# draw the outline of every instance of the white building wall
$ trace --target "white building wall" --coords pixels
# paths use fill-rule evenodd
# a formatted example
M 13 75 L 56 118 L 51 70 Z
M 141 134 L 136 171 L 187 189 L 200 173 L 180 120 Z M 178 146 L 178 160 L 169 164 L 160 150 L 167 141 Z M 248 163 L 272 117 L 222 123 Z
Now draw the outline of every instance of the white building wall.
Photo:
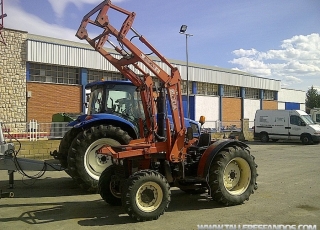
M 249 121 L 254 121 L 256 110 L 259 110 L 260 108 L 260 100 L 248 99 L 244 99 L 244 117 L 245 119 L 249 119 Z
M 305 104 L 300 104 L 300 110 L 305 111 L 306 111 L 306 107 Z
M 219 114 L 220 108 L 219 101 L 219 97 L 201 96 L 195 96 L 195 117 L 198 118 L 201 116 L 205 116 L 206 117 L 206 121 L 204 125 L 205 128 L 217 128 L 216 124 L 219 119 Z
M 278 102 L 278 110 L 284 110 L 285 108 L 285 103 L 283 102 Z
M 278 93 L 278 101 L 281 102 L 293 102 L 303 104 L 305 103 L 306 96 L 306 92 L 304 91 L 291 89 L 287 89 L 281 88 L 279 92 Z

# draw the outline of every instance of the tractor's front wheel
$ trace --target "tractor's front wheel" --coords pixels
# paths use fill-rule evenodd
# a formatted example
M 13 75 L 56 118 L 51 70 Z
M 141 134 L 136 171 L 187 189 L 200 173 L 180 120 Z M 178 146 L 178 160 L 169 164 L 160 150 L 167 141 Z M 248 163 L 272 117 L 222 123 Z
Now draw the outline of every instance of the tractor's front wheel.
M 136 173 L 129 177 L 122 191 L 122 203 L 127 213 L 134 219 L 138 221 L 146 221 L 158 219 L 160 215 L 162 215 L 168 207 L 171 199 L 170 187 L 167 181 L 164 176 L 157 172 L 152 170 L 144 170 Z
M 73 175 L 73 179 L 84 189 L 90 192 L 96 192 L 98 188 L 98 181 L 101 174 L 106 168 L 112 165 L 110 157 L 102 154 L 97 153 L 97 150 L 104 146 L 104 145 L 115 146 L 123 144 L 128 144 L 130 141 L 130 136 L 120 128 L 109 125 L 100 125 L 98 126 L 94 126 L 78 134 L 78 135 L 73 141 L 69 150 L 68 159 L 68 166 Z
M 216 201 L 225 205 L 236 205 L 240 204 L 249 199 L 249 197 L 254 191 L 257 187 L 256 181 L 257 173 L 257 166 L 254 161 L 254 157 L 251 155 L 247 149 L 235 146 L 231 146 L 233 147 L 228 147 L 222 150 L 217 157 L 213 160 L 209 173 L 209 183 L 211 194 L 212 199 Z
M 121 189 L 120 180 L 115 174 L 115 167 L 116 166 L 112 165 L 111 166 L 106 168 L 102 173 L 99 179 L 98 187 L 98 191 L 104 201 L 109 204 L 115 206 L 120 206 L 121 204 Z

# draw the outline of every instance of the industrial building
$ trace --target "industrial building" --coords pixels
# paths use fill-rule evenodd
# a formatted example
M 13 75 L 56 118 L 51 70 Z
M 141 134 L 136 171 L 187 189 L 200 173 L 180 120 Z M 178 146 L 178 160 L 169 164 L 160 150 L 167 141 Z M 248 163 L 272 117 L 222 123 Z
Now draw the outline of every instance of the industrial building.
M 104 80 L 126 80 L 112 65 L 90 46 L 86 44 L 30 34 L 27 32 L 8 29 L 4 29 L 3 32 L 7 45 L 0 45 L 1 54 L 0 65 L 0 97 L 1 105 L 0 122 L 25 122 L 31 119 L 35 119 L 39 122 L 50 122 L 53 114 L 61 112 L 72 113 L 80 113 L 85 111 L 86 92 L 84 87 L 88 82 Z M 272 79 L 262 78 L 248 73 L 215 67 L 189 63 L 188 79 L 189 87 L 189 102 L 190 118 L 197 120 L 203 114 L 206 118 L 206 127 L 215 127 L 216 121 L 222 121 L 228 124 L 239 122 L 243 119 L 253 121 L 256 109 L 298 109 L 305 110 L 305 91 L 281 88 L 281 81 Z M 182 86 L 184 106 L 187 103 L 187 96 L 186 61 L 168 60 L 179 69 L 183 82 Z M 165 70 L 166 66 L 154 59 Z M 184 113 L 187 114 L 187 106 L 184 107 Z

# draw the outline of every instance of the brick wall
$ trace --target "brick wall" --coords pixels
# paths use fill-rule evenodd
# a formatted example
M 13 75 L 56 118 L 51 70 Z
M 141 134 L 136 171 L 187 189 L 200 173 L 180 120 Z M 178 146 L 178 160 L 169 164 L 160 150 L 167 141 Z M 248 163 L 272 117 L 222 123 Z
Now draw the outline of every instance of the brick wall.
M 51 122 L 53 114 L 62 112 L 69 113 L 80 113 L 82 110 L 81 98 L 82 90 L 82 86 L 73 86 L 60 84 L 48 83 L 43 83 L 27 82 L 27 91 L 32 91 L 32 97 L 27 99 L 27 117 L 28 121 L 34 119 L 40 122 Z
M 225 97 L 223 98 L 222 99 L 222 121 L 226 122 L 231 121 L 239 121 L 240 123 L 241 115 L 241 99 L 239 98 L 229 98 Z
M 267 110 L 277 110 L 278 108 L 278 101 L 273 101 L 263 100 L 262 109 Z

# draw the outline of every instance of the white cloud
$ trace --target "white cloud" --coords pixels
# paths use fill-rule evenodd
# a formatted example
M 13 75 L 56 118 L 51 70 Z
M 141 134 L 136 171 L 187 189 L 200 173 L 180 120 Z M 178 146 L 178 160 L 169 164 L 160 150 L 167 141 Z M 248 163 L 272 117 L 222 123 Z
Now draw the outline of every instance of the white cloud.
M 314 90 L 315 88 L 320 94 L 320 86 L 313 85 Z M 310 86 L 310 88 L 311 88 L 311 87 Z
M 295 83 L 301 83 L 302 81 L 302 80 L 296 77 L 292 76 L 286 76 L 283 78 L 283 82 L 284 81 L 288 83 L 292 83 L 290 84 Z
M 281 80 L 283 85 L 296 85 L 306 81 L 311 87 L 312 83 L 307 81 L 310 77 L 316 80 L 316 76 L 320 78 L 320 35 L 316 33 L 308 35 L 297 35 L 283 41 L 279 49 L 275 49 L 265 52 L 261 52 L 255 49 L 246 50 L 242 49 L 233 51 L 233 54 L 237 57 L 229 62 L 237 66 L 236 69 L 254 74 L 262 77 L 266 77 Z
M 232 52 L 237 56 L 252 56 L 257 54 L 258 52 L 257 50 L 253 49 L 249 50 L 239 49 L 240 50 L 236 50 Z
M 11 16 L 7 16 L 5 23 L 5 27 L 18 30 L 27 31 L 28 33 L 47 36 L 52 37 L 75 41 L 79 42 L 79 39 L 75 37 L 75 30 L 59 26 L 60 25 L 48 23 L 44 21 L 40 18 L 32 14 L 26 12 L 21 8 L 19 4 L 19 0 L 13 0 L 6 3 L 6 13 Z
M 63 18 L 64 13 L 67 6 L 72 3 L 77 7 L 81 9 L 84 4 L 88 4 L 97 5 L 99 4 L 103 1 L 101 0 L 48 0 L 48 1 L 51 5 L 54 11 L 57 18 L 59 19 Z M 122 2 L 124 0 L 113 0 L 112 3 L 118 2 Z

